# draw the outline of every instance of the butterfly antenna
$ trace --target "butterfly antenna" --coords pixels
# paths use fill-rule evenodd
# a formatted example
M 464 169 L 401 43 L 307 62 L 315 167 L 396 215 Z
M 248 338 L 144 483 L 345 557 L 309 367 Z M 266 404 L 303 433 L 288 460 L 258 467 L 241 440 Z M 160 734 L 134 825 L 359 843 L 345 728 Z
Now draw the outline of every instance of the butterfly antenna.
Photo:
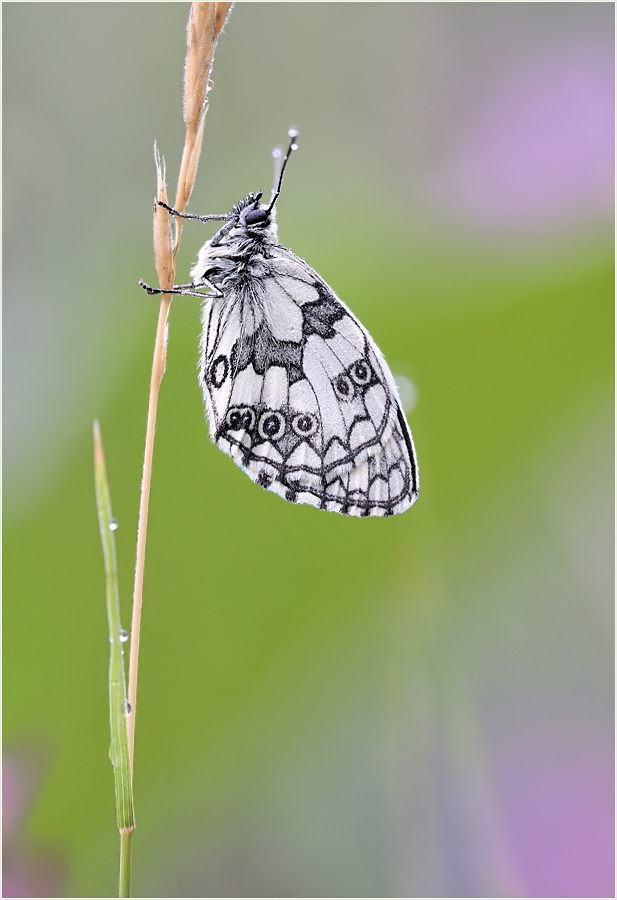
M 280 157 L 280 151 L 274 151 L 275 165 L 275 181 L 276 187 L 274 188 L 270 203 L 267 210 L 267 214 L 271 213 L 280 194 L 283 177 L 287 164 L 292 152 L 298 149 L 298 145 L 296 141 L 298 135 L 298 131 L 292 128 L 287 132 L 290 138 L 290 142 L 285 156 L 282 163 L 278 177 L 278 183 L 276 183 L 276 170 L 278 167 L 278 160 Z
M 273 170 L 274 170 L 272 191 L 271 192 L 271 197 L 273 197 L 276 191 L 277 186 L 280 175 L 282 151 L 278 147 L 272 150 L 272 154 L 274 162 Z

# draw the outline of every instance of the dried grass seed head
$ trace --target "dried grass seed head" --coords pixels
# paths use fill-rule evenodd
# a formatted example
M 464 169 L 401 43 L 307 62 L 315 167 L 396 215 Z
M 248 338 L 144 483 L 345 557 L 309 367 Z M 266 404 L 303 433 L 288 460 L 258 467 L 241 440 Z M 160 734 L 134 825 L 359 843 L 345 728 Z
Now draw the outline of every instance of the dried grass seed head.
M 187 27 L 187 51 L 185 69 L 184 114 L 187 130 L 196 133 L 205 109 L 207 99 L 208 85 L 216 44 L 216 3 L 193 3 Z

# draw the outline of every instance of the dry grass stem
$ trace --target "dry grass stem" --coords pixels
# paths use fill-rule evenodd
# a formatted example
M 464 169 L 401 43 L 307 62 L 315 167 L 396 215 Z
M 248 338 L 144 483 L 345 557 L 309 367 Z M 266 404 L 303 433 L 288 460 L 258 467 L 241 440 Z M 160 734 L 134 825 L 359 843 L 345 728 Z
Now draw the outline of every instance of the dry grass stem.
M 184 213 L 194 185 L 202 142 L 210 79 L 217 40 L 231 9 L 232 3 L 192 3 L 187 30 L 187 50 L 184 85 L 184 115 L 186 127 L 185 141 L 174 207 Z M 158 397 L 165 366 L 167 321 L 171 300 L 171 294 L 163 294 L 161 298 L 151 378 L 141 492 L 134 593 L 128 694 L 131 711 L 128 721 L 131 776 L 133 769 L 138 660 L 148 512 Z M 175 278 L 175 261 L 181 237 L 182 219 L 175 219 L 175 240 L 172 240 L 169 214 L 155 203 L 154 220 L 154 241 L 155 261 L 160 287 L 164 289 L 172 289 Z M 157 180 L 157 200 L 167 201 L 164 167 L 156 152 Z
M 201 120 L 190 157 L 187 169 L 187 183 L 190 192 L 195 181 L 198 163 L 199 161 L 202 143 L 205 124 L 205 114 Z
M 222 29 L 231 8 L 232 3 L 192 3 L 187 29 L 187 51 L 185 67 L 184 100 L 184 117 L 186 128 L 185 141 L 174 207 L 184 213 L 194 184 L 201 147 L 210 86 L 210 78 L 218 36 Z M 176 220 L 176 237 L 174 251 L 174 259 L 178 249 L 182 227 L 182 220 Z
M 158 204 L 158 200 L 167 204 L 167 196 L 165 176 L 165 166 L 155 145 L 155 162 L 157 174 L 157 194 L 153 214 L 154 218 L 153 229 L 155 264 L 159 281 L 160 288 L 172 288 L 174 283 L 173 253 L 170 218 L 168 212 Z

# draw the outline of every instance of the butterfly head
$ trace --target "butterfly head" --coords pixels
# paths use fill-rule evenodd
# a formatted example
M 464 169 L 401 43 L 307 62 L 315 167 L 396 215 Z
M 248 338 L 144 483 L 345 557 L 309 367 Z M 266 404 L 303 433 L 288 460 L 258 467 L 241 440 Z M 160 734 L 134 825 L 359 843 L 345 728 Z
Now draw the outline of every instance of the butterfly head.
M 253 192 L 234 205 L 229 214 L 215 218 L 227 220 L 226 224 L 203 246 L 199 253 L 197 263 L 191 272 L 195 284 L 200 283 L 207 277 L 211 283 L 218 283 L 222 276 L 227 279 L 232 271 L 238 271 L 238 259 L 249 260 L 252 253 L 259 251 L 265 244 L 277 244 L 278 238 L 275 211 L 275 206 L 280 193 L 284 173 L 291 154 L 298 148 L 297 139 L 298 133 L 296 129 L 289 129 L 290 142 L 279 171 L 275 176 L 275 182 L 268 206 L 260 204 L 263 192 Z M 280 152 L 277 152 L 276 159 L 280 158 Z
M 280 194 L 283 177 L 287 164 L 291 155 L 298 147 L 297 141 L 298 133 L 296 129 L 290 129 L 288 133 L 291 140 L 279 171 L 275 175 L 275 182 L 268 206 L 260 204 L 263 193 L 262 191 L 249 193 L 245 198 L 234 205 L 229 216 L 230 225 L 222 229 L 226 234 L 238 228 L 245 232 L 249 232 L 251 237 L 271 239 L 276 240 L 275 204 Z M 274 154 L 276 161 L 280 158 L 280 151 L 276 150 Z M 218 242 L 215 238 L 214 243 Z
M 262 196 L 262 191 L 249 193 L 245 198 L 233 206 L 231 214 L 231 226 L 230 233 L 234 236 L 238 237 L 242 236 L 260 242 L 277 241 L 277 231 L 274 210 L 259 203 Z
M 246 198 L 234 205 L 232 212 L 237 219 L 238 225 L 248 228 L 266 226 L 272 221 L 272 211 L 259 203 L 263 192 L 250 193 Z

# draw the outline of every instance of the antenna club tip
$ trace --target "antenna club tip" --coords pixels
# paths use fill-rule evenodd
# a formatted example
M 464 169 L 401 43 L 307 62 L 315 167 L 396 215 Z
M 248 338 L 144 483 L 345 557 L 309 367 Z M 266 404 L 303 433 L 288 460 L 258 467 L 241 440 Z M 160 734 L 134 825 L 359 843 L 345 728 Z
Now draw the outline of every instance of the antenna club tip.
M 281 150 L 278 148 L 274 148 L 272 152 L 272 154 L 273 158 L 278 159 L 281 157 Z
M 295 128 L 290 128 L 288 131 L 288 136 L 293 139 L 298 137 L 299 133 L 297 129 Z

